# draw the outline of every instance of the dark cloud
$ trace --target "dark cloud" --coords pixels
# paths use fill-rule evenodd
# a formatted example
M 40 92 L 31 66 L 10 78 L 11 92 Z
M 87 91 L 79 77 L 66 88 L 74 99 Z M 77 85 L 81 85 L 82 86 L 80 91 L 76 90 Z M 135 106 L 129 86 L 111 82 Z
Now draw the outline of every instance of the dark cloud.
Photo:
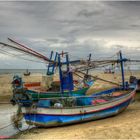
M 78 16 L 84 16 L 88 18 L 90 18 L 90 17 L 102 14 L 104 11 L 102 10 L 103 11 L 99 10 L 94 11 L 92 10 L 93 11 L 88 11 L 88 9 L 85 9 L 81 10 L 78 14 Z
M 35 2 L 32 1 L 28 2 L 16 2 L 0 2 L 0 41 L 4 41 L 7 42 L 6 38 L 9 37 L 16 39 L 22 43 L 26 44 L 32 48 L 41 52 L 48 56 L 51 50 L 58 51 L 62 51 L 62 50 L 71 52 L 75 56 L 86 57 L 91 52 L 93 52 L 95 58 L 100 55 L 96 54 L 104 54 L 108 55 L 113 54 L 118 50 L 122 49 L 124 53 L 139 51 L 140 29 L 140 2 L 99 2 L 95 1 L 81 2 L 53 2 L 49 1 Z

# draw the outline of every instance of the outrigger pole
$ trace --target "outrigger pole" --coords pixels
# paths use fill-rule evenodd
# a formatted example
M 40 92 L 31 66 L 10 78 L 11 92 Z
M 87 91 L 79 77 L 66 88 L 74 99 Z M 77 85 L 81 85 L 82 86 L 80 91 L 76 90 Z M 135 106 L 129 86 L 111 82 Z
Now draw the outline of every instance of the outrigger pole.
M 14 41 L 13 39 L 8 38 L 8 40 L 17 45 L 24 49 L 28 50 L 28 51 L 33 53 L 37 55 L 45 60 L 50 61 L 50 59 L 43 55 L 37 52 L 26 46 L 22 44 L 17 42 L 18 41 Z
M 4 45 L 10 48 L 17 49 L 17 50 L 25 52 L 35 56 L 35 57 L 42 58 L 42 59 L 51 63 L 55 63 L 55 65 L 57 65 L 57 61 L 54 61 L 57 59 L 55 58 L 53 62 L 53 60 L 48 58 L 40 53 L 39 53 L 36 51 L 18 42 L 10 38 L 8 38 L 8 40 L 15 44 L 19 46 L 20 48 L 10 45 L 9 45 L 5 43 L 0 42 L 0 44 Z M 82 61 L 80 60 L 76 60 L 72 61 L 69 61 L 70 64 L 80 63 Z M 62 62 L 63 65 L 66 65 L 68 63 L 66 62 Z M 51 54 L 50 58 L 52 58 L 53 52 L 51 52 Z M 67 53 L 63 53 L 63 55 L 65 54 Z M 57 55 L 56 56 L 57 58 Z

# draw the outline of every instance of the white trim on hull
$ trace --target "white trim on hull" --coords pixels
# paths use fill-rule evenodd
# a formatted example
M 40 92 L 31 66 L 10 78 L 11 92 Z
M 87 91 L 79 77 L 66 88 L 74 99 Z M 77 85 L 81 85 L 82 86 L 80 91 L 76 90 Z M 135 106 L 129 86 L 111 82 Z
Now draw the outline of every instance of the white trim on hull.
M 54 121 L 47 123 L 41 123 L 34 121 L 30 121 L 26 120 L 27 124 L 32 125 L 34 125 L 38 127 L 51 127 L 62 126 L 74 124 L 88 122 L 88 121 L 92 121 L 102 119 L 113 116 L 117 115 L 122 112 L 128 107 L 126 105 L 126 107 L 119 110 L 118 111 L 111 114 L 107 115 L 103 117 L 104 116 L 100 117 L 96 116 L 94 117 L 86 118 L 79 120 L 74 121 L 64 122 L 63 123 L 61 122 L 62 123 L 55 121 Z

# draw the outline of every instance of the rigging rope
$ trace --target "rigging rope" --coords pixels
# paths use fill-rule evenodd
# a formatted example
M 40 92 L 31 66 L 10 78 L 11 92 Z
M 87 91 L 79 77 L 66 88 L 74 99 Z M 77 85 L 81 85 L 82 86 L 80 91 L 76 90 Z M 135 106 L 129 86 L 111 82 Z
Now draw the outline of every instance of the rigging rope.
M 36 51 L 32 50 L 34 49 L 29 48 L 26 46 L 17 42 L 12 39 L 8 38 L 8 40 L 9 40 L 13 43 L 19 46 L 20 46 L 20 49 L 21 47 L 24 51 L 27 50 L 29 54 L 30 53 L 33 54 L 44 59 L 45 60 L 50 61 L 47 57 L 41 54 Z
M 92 78 L 106 82 L 119 86 L 120 86 L 120 84 L 110 81 L 100 78 L 99 77 L 90 75 Z M 85 75 L 85 73 L 80 71 L 75 71 L 80 73 L 84 75 Z
M 99 57 L 98 60 L 105 59 L 107 59 L 112 58 L 116 56 L 117 58 L 117 53 L 113 54 L 112 56 L 106 57 Z M 98 54 L 98 56 L 102 56 L 106 54 Z M 107 53 L 106 55 L 108 55 Z
M 49 62 L 52 62 L 52 60 L 50 60 L 46 57 L 44 55 L 44 57 L 35 53 L 32 51 L 22 48 L 21 48 L 14 46 L 4 43 L 0 42 L 0 45 L 3 45 L 1 46 L 0 47 L 7 48 L 11 48 L 9 49 L 15 50 L 19 52 L 23 52 L 29 55 L 31 55 L 38 58 L 39 59 Z
M 10 53 L 7 51 L 0 49 L 0 53 L 5 54 L 9 56 L 19 58 L 23 60 L 34 62 L 39 63 L 44 63 L 45 65 L 45 62 L 41 61 L 33 60 L 21 57 L 21 56 L 16 55 L 12 53 Z
M 12 123 L 9 124 L 0 128 L 0 130 L 2 130 L 14 124 Z

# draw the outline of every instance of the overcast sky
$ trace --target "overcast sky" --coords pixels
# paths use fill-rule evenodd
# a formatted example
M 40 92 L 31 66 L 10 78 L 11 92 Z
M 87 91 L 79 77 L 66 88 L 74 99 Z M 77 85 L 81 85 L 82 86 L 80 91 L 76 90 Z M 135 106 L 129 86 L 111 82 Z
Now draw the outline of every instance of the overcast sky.
M 104 1 L 96 2 L 44 2 L 0 2 L 0 41 L 10 43 L 6 41 L 8 36 L 35 49 L 43 53 L 48 56 L 51 50 L 58 51 L 68 51 L 71 53 L 71 57 L 76 58 L 87 58 L 88 54 L 92 53 L 94 58 L 107 56 L 111 56 L 117 52 L 117 51 L 122 50 L 124 54 L 131 58 L 139 58 L 140 48 L 140 2 L 102 2 Z M 45 66 L 40 64 L 30 63 L 27 61 L 22 61 L 15 58 L 0 54 L 0 58 L 2 63 L 0 65 L 1 68 L 16 68 L 14 67 L 26 68 L 37 67 L 39 68 Z

